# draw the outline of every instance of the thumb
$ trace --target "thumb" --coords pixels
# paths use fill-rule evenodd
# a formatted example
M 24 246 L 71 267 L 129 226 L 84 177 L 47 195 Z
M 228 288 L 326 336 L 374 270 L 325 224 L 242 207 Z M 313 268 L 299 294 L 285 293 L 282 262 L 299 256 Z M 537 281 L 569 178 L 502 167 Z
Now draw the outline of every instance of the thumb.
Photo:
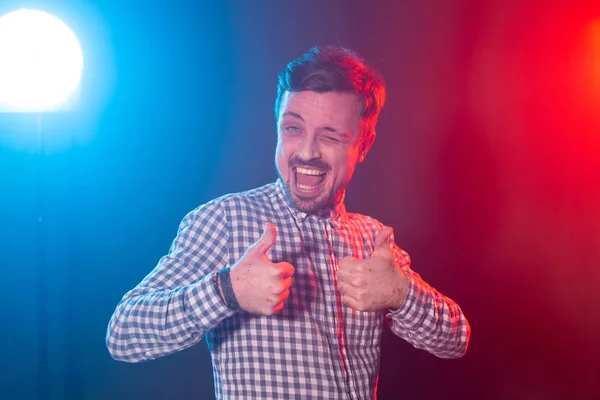
M 267 222 L 264 229 L 263 233 L 257 242 L 254 243 L 253 249 L 254 251 L 263 255 L 267 256 L 270 249 L 276 241 L 277 235 L 277 231 L 275 227 L 271 222 Z
M 389 251 L 388 239 L 393 232 L 393 228 L 385 226 L 379 233 L 378 233 L 375 239 L 375 251 L 380 251 L 386 247 Z

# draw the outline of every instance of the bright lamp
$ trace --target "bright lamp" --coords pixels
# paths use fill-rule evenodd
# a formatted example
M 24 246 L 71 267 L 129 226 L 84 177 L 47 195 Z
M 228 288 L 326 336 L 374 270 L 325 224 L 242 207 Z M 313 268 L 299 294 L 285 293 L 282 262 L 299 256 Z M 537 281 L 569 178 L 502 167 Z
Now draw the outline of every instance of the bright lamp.
M 0 112 L 36 112 L 53 111 L 63 109 L 73 98 L 78 88 L 83 67 L 83 54 L 79 43 L 75 35 L 59 18 L 38 10 L 22 9 L 3 15 L 0 19 Z

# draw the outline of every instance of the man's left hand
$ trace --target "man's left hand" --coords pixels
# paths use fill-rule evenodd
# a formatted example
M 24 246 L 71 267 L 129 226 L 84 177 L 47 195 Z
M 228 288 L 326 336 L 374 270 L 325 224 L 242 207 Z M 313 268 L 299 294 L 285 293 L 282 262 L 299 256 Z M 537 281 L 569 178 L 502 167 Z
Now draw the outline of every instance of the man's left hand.
M 339 262 L 338 279 L 339 288 L 341 295 L 341 299 L 344 304 L 356 310 L 363 311 L 376 311 L 386 309 L 397 309 L 402 305 L 408 289 L 408 280 L 404 272 L 400 270 L 396 264 L 391 250 L 387 240 L 393 230 L 389 227 L 384 227 L 377 235 L 375 239 L 375 248 L 371 257 L 367 259 L 358 259 L 351 257 L 345 257 Z

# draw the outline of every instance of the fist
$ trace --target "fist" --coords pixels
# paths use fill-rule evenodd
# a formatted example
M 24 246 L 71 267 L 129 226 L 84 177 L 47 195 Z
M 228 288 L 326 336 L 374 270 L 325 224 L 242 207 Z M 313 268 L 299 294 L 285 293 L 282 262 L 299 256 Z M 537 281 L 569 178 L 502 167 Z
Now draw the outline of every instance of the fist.
M 397 309 L 402 305 L 408 289 L 408 280 L 405 274 L 397 266 L 387 240 L 392 233 L 392 228 L 386 227 L 376 235 L 374 252 L 369 259 L 358 259 L 350 257 L 345 257 L 340 261 L 337 276 L 342 303 L 358 311 L 376 311 L 386 309 Z
M 266 224 L 264 232 L 258 241 L 251 245 L 231 269 L 230 274 L 233 290 L 241 309 L 248 312 L 261 315 L 271 315 L 280 311 L 289 295 L 289 289 L 292 284 L 292 277 L 294 273 L 294 268 L 291 264 L 286 262 L 272 263 L 268 256 L 269 250 L 276 241 L 277 231 L 274 225 L 270 222 Z

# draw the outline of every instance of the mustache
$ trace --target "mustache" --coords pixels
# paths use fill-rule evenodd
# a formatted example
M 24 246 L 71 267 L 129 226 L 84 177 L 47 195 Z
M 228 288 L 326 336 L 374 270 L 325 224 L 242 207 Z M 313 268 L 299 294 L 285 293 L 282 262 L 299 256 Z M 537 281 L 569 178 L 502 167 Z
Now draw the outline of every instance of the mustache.
M 302 167 L 319 169 L 324 171 L 328 171 L 331 169 L 330 165 L 325 162 L 321 160 L 312 160 L 310 161 L 302 160 L 296 157 L 290 159 L 289 165 L 294 168 L 297 167 Z

